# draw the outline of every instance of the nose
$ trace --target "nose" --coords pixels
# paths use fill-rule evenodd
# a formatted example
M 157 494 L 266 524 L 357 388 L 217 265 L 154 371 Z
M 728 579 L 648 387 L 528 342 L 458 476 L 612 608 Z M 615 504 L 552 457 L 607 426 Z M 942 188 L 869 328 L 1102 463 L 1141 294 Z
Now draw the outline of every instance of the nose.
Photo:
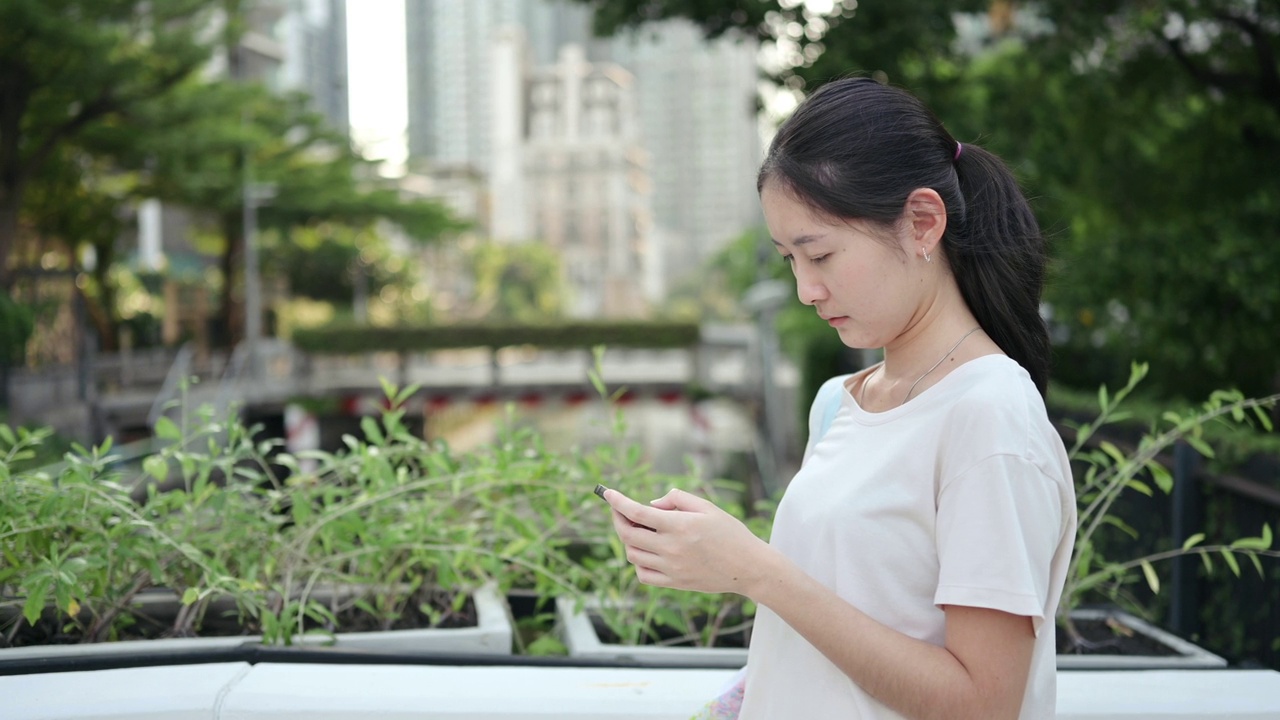
M 803 268 L 798 262 L 792 265 L 796 281 L 797 294 L 800 301 L 806 305 L 813 306 L 828 297 L 825 286 L 817 276 L 817 273 L 807 268 Z

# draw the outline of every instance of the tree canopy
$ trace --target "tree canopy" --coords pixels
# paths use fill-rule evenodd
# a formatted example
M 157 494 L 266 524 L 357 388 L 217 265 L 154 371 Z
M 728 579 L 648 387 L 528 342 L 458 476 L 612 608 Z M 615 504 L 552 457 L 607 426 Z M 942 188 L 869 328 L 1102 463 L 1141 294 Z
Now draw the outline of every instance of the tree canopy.
M 1122 383 L 1131 359 L 1150 360 L 1153 368 L 1147 385 L 1175 395 L 1200 396 L 1214 388 L 1234 386 L 1254 395 L 1272 392 L 1280 381 L 1280 358 L 1273 349 L 1280 330 L 1280 168 L 1280 5 L 1239 0 L 1177 0 L 1161 3 L 1115 0 L 1106 3 L 906 0 L 779 0 L 745 3 L 734 0 L 579 0 L 596 8 L 597 29 L 603 33 L 667 17 L 687 17 L 711 36 L 739 31 L 762 39 L 771 49 L 768 71 L 780 84 L 800 91 L 850 73 L 867 74 L 918 94 L 962 141 L 984 144 L 1007 159 L 1023 181 L 1052 244 L 1054 266 L 1046 296 L 1054 315 L 1058 378 L 1084 386 L 1106 381 Z
M 264 85 L 220 76 L 215 59 L 221 56 L 234 70 L 240 38 L 255 4 L 248 0 L 17 0 L 0 4 L 0 286 L 8 286 L 14 256 L 26 244 L 55 236 L 73 266 L 77 248 L 92 244 L 100 261 L 90 308 L 109 347 L 113 305 L 106 273 L 132 205 L 143 198 L 157 198 L 207 219 L 223 239 L 220 263 L 227 291 L 222 294 L 222 337 L 234 342 L 243 319 L 241 296 L 246 197 L 258 188 L 269 188 L 271 197 L 257 208 L 258 224 L 288 239 L 290 228 L 337 222 L 359 228 L 384 219 L 400 225 L 411 238 L 427 241 L 459 225 L 438 202 L 407 198 L 311 109 L 306 95 L 269 92 Z

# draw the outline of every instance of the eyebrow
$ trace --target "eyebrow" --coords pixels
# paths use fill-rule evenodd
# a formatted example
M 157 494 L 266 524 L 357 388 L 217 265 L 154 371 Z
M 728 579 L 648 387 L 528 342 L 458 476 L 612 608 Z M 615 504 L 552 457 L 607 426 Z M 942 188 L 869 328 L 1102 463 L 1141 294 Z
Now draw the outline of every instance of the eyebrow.
M 821 236 L 809 235 L 804 235 L 794 240 L 793 244 L 797 246 L 802 246 L 821 239 Z M 784 247 L 781 243 L 776 240 L 771 238 L 774 245 L 780 248 Z

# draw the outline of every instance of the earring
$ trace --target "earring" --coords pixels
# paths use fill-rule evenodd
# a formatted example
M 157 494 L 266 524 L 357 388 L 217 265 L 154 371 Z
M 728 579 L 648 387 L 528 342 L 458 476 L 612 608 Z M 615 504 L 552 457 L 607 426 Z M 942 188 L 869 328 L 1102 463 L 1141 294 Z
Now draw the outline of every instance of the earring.
M 931 262 L 931 258 L 928 252 L 924 250 L 923 255 L 924 258 L 927 263 Z

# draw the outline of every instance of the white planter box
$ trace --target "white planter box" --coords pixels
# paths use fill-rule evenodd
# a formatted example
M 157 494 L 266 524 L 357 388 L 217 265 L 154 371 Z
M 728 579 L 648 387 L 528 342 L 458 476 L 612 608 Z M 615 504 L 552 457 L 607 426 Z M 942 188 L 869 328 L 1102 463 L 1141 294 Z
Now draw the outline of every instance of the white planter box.
M 0 715 L 7 720 L 399 720 L 685 720 L 731 677 L 733 670 L 696 669 L 442 666 L 227 663 L 194 666 L 150 667 L 0 677 Z M 1268 670 L 1167 670 L 1163 671 L 1071 671 L 1058 673 L 1057 720 L 1274 720 L 1280 717 L 1280 673 Z
M 513 630 L 503 598 L 491 584 L 476 590 L 473 596 L 478 618 L 476 626 L 460 628 L 401 630 L 353 633 L 337 633 L 332 639 L 327 636 L 311 635 L 294 638 L 294 644 L 304 646 L 331 646 L 346 650 L 419 653 L 510 655 L 512 651 Z M 47 645 L 0 649 L 0 660 L 139 654 L 174 651 L 216 650 L 236 647 L 244 644 L 261 642 L 261 635 L 219 637 L 170 638 L 62 645 Z M 142 604 L 173 605 L 177 602 L 172 598 L 150 596 L 142 599 Z
M 1057 654 L 1057 667 L 1061 670 L 1108 670 L 1139 669 L 1144 670 L 1167 669 L 1204 669 L 1225 668 L 1228 664 L 1225 659 L 1127 613 L 1115 611 L 1082 609 L 1073 611 L 1071 615 L 1074 619 L 1096 621 L 1110 616 L 1124 626 L 1154 643 L 1168 647 L 1175 654 L 1167 655 L 1139 655 Z
M 747 663 L 747 648 L 713 648 L 620 645 L 602 642 L 596 631 L 589 614 L 590 610 L 598 604 L 588 601 L 581 610 L 577 608 L 575 599 L 565 596 L 556 598 L 557 628 L 561 639 L 568 649 L 570 656 L 646 666 L 668 666 L 675 665 L 714 668 L 739 668 Z

